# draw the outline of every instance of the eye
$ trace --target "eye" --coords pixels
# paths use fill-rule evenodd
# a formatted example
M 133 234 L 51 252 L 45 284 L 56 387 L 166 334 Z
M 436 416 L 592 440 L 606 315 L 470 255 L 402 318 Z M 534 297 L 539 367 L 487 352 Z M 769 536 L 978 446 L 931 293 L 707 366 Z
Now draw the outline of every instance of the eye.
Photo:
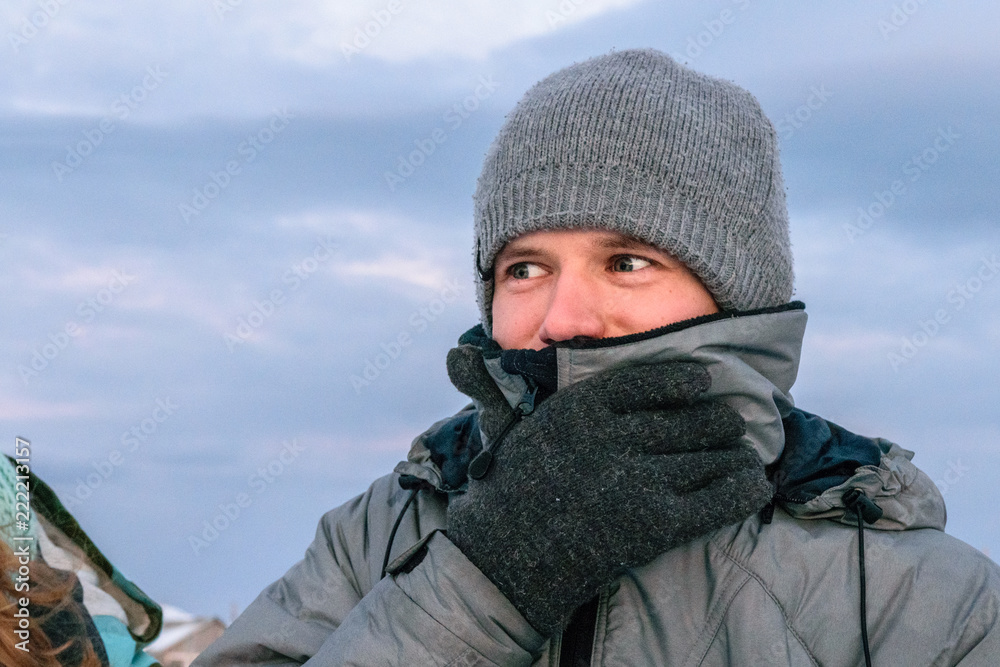
M 625 255 L 615 257 L 612 261 L 612 270 L 618 272 L 632 272 L 637 271 L 651 265 L 650 261 L 637 256 Z
M 540 277 L 544 271 L 536 264 L 528 262 L 521 262 L 514 264 L 508 268 L 507 273 L 513 278 L 517 280 L 521 280 Z

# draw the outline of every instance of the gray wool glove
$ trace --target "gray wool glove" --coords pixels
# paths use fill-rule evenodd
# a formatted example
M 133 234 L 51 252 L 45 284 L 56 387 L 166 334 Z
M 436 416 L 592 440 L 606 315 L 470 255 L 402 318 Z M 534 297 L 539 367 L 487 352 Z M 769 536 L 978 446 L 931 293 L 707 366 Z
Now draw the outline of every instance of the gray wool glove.
M 482 428 L 495 458 L 486 476 L 469 480 L 466 493 L 451 496 L 447 515 L 448 538 L 484 573 L 539 632 L 550 634 L 562 626 L 572 611 L 629 568 L 642 565 L 664 552 L 718 528 L 744 520 L 768 503 L 773 492 L 758 454 L 739 440 L 746 427 L 741 415 L 720 400 L 695 400 L 711 386 L 708 371 L 697 363 L 676 362 L 614 368 L 560 390 L 508 430 L 500 443 L 493 442 L 515 414 L 487 372 L 479 349 L 467 344 L 449 351 L 448 374 L 458 389 L 480 403 Z

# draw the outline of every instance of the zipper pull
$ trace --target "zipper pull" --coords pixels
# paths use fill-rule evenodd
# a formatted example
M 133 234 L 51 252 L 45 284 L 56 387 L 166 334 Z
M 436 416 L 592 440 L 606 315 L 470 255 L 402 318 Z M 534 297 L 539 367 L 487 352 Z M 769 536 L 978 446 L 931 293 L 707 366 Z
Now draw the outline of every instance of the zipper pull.
M 533 389 L 530 394 L 526 394 L 518 404 L 511 419 L 505 426 L 498 438 L 481 451 L 470 463 L 468 470 L 468 475 L 471 479 L 480 480 L 487 475 L 492 465 L 494 458 L 493 450 L 498 449 L 508 432 L 525 416 L 531 413 L 534 408 L 534 402 L 535 390 Z

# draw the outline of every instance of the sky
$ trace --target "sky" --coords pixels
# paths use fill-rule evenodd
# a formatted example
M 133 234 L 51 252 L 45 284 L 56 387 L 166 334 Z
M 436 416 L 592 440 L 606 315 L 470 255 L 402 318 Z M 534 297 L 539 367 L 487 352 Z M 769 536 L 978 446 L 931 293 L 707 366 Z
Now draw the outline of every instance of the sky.
M 932 0 L 808 3 L 732 0 L 682 3 L 628 0 L 360 2 L 204 0 L 144 1 L 8 0 L 0 11 L 0 448 L 11 454 L 16 435 L 32 441 L 32 469 L 49 483 L 112 562 L 157 601 L 227 620 L 304 555 L 321 514 L 358 494 L 404 458 L 414 436 L 467 402 L 448 382 L 443 359 L 460 334 L 478 321 L 472 278 L 472 194 L 484 154 L 508 111 L 531 84 L 557 69 L 616 48 L 655 47 L 701 71 L 739 83 L 757 96 L 779 134 L 796 266 L 796 292 L 810 316 L 794 398 L 799 406 L 865 435 L 885 437 L 917 453 L 913 461 L 938 483 L 948 506 L 948 532 L 997 559 L 1000 473 L 1000 187 L 1000 44 L 995 38 L 1000 6 L 982 1 L 950 5 Z

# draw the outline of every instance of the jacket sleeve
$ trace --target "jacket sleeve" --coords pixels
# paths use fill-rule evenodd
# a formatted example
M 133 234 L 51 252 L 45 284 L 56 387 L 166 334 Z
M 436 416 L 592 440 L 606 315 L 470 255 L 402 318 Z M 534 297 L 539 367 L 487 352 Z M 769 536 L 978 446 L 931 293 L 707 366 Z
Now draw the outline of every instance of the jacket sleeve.
M 195 661 L 194 667 L 253 665 L 284 666 L 306 664 L 315 667 L 339 665 L 530 665 L 545 642 L 495 587 L 440 531 L 444 526 L 445 503 L 431 493 L 423 491 L 405 515 L 393 543 L 392 558 L 409 551 L 413 554 L 399 571 L 379 581 L 383 555 L 393 523 L 409 495 L 398 486 L 396 474 L 378 479 L 366 493 L 325 515 L 303 560 L 263 591 L 226 632 Z
M 979 565 L 967 578 L 976 590 L 968 592 L 958 612 L 962 630 L 954 644 L 953 656 L 961 656 L 958 660 L 952 659 L 952 663 L 961 667 L 990 667 L 1000 663 L 1000 566 L 976 551 L 975 555 Z

